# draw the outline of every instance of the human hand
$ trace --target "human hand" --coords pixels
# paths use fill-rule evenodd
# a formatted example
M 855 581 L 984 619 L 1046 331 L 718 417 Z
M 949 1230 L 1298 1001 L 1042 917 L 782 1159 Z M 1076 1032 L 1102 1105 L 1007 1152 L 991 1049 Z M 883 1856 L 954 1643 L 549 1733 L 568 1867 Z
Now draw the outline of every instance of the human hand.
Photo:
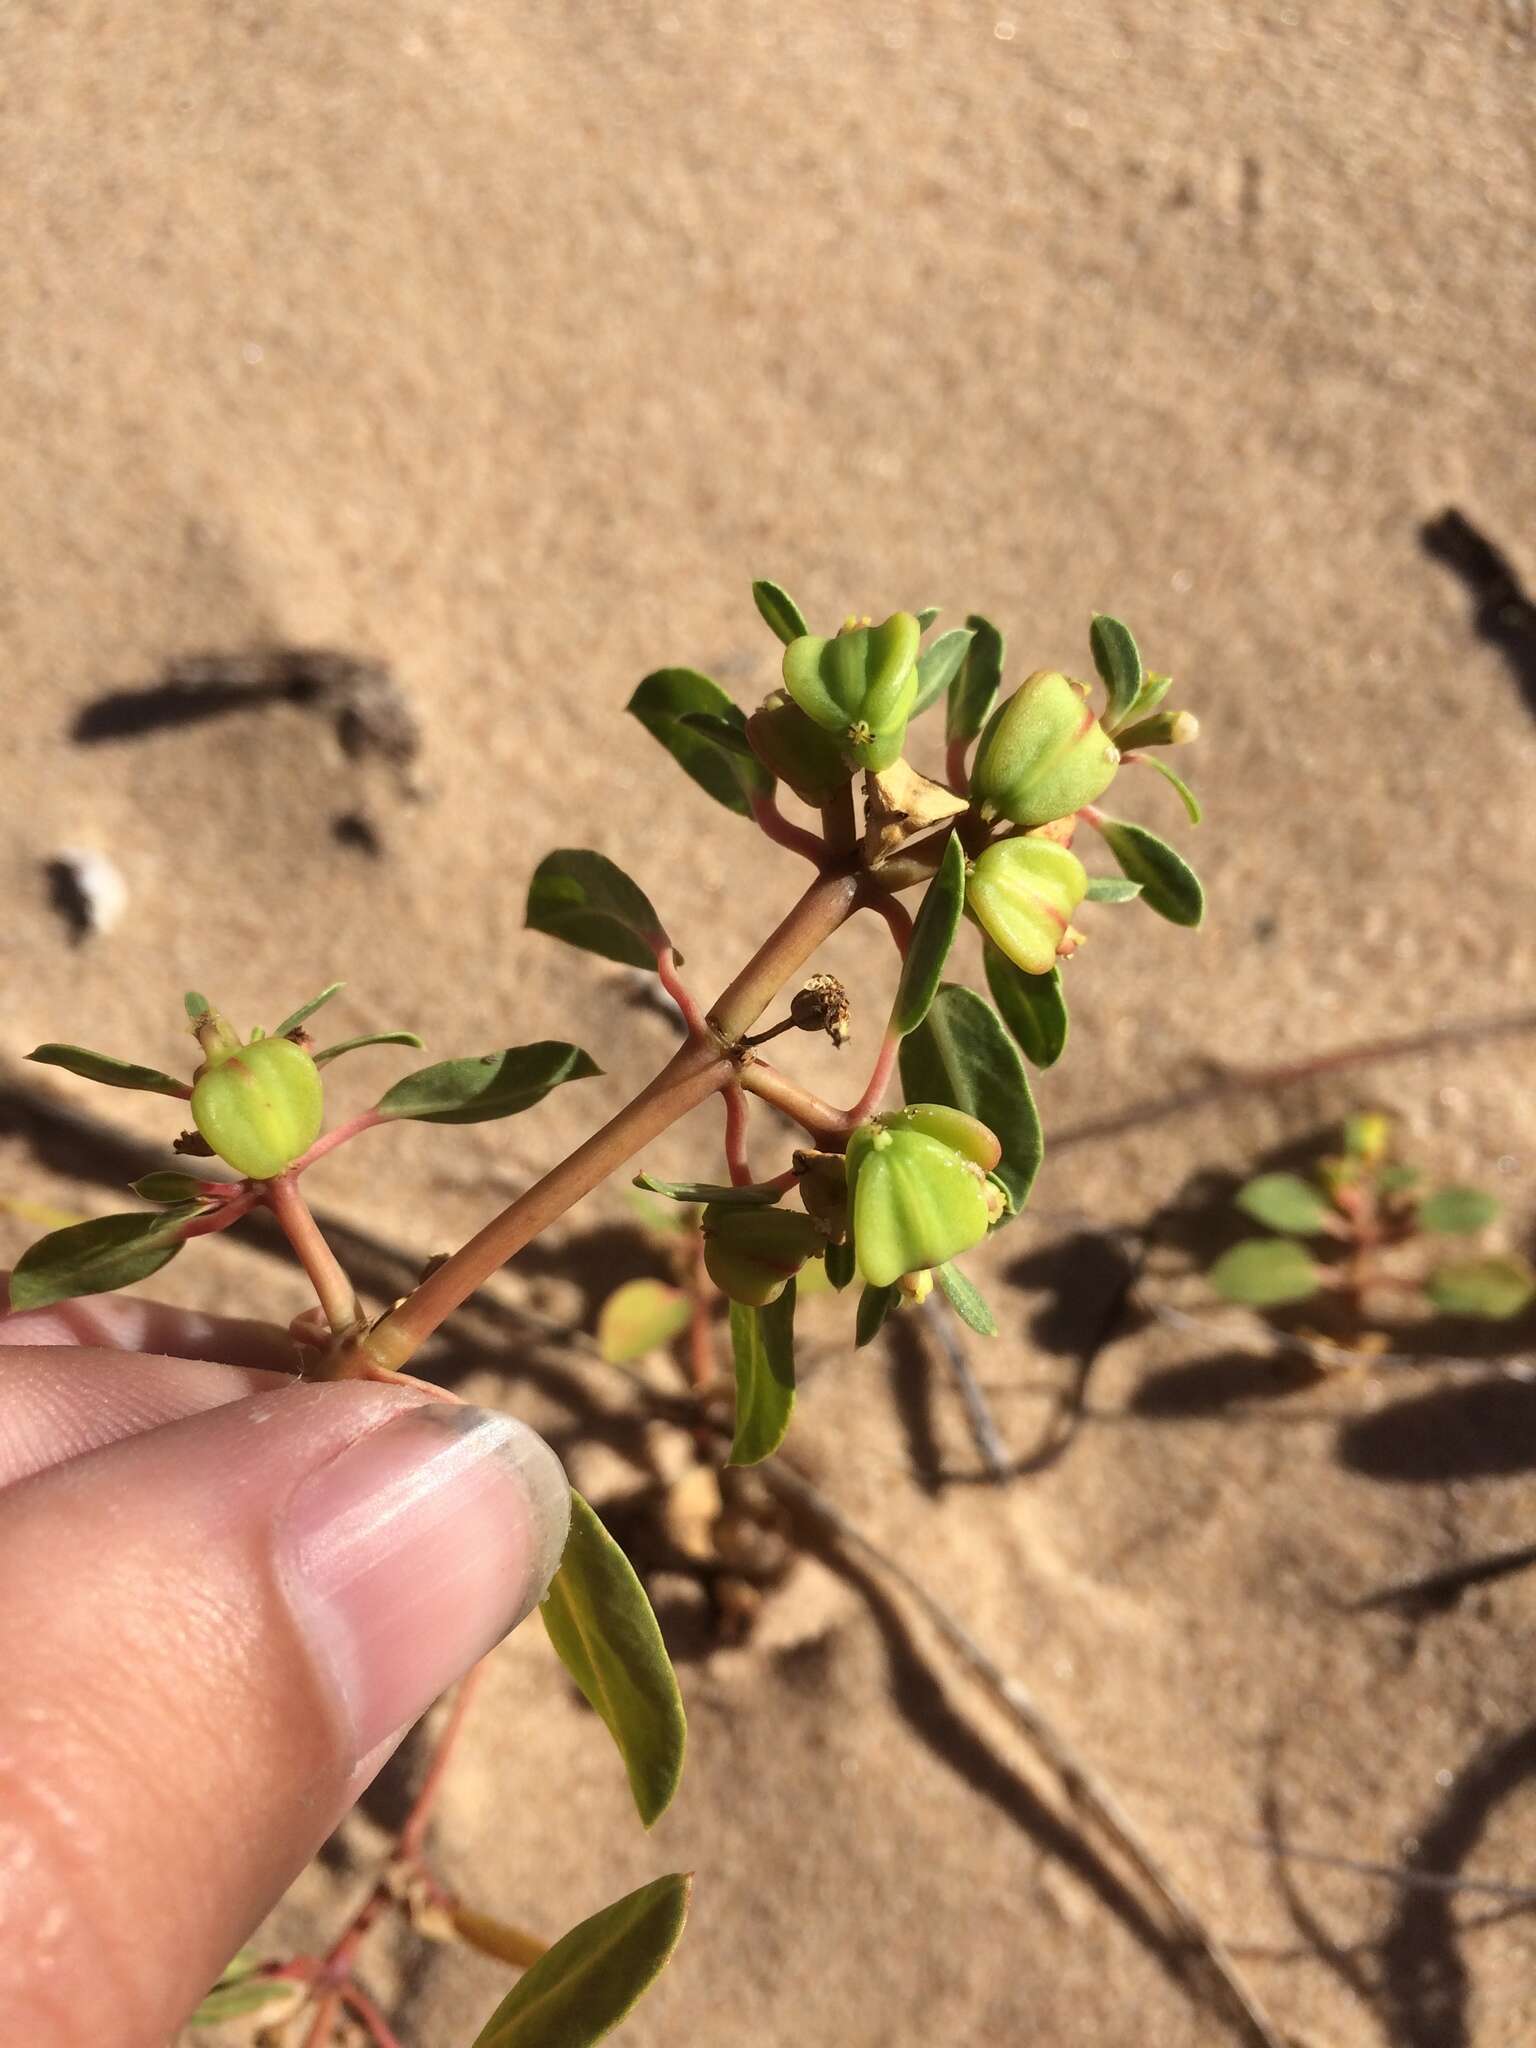
M 298 1382 L 295 1351 L 278 1331 L 119 1297 L 0 1317 L 0 2004 L 6 2041 L 41 2048 L 160 2048 L 433 1699 L 533 1609 L 557 1566 L 569 1523 L 568 1485 L 553 1451 L 516 1419 L 383 1384 Z

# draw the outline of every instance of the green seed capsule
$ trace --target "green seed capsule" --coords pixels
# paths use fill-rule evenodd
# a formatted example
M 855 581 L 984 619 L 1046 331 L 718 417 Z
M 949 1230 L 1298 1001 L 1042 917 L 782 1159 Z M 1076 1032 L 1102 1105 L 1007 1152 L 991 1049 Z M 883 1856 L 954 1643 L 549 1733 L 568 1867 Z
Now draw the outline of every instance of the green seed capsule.
M 1113 778 L 1121 757 L 1085 701 L 1086 689 L 1058 672 L 1038 671 L 993 713 L 981 737 L 972 778 L 972 794 L 987 811 L 1026 828 L 1042 826 L 1075 812 L 1104 793 Z
M 919 1104 L 885 1114 L 880 1121 L 892 1132 L 908 1129 L 916 1130 L 947 1145 L 988 1174 L 1001 1160 L 1001 1145 L 994 1133 L 978 1119 L 945 1105 Z
M 966 883 L 966 907 L 988 937 L 1017 966 L 1029 974 L 1047 974 L 1070 939 L 1070 917 L 1084 897 L 1088 879 L 1080 862 L 1068 849 L 1047 839 L 1024 837 L 1004 840 L 986 848 L 972 865 Z
M 745 1208 L 723 1203 L 708 1205 L 701 1220 L 706 1271 L 728 1299 L 761 1308 L 776 1300 L 809 1257 L 824 1250 L 827 1238 L 809 1216 L 776 1208 Z
M 805 714 L 783 690 L 775 690 L 747 720 L 747 735 L 754 752 L 763 765 L 807 803 L 819 807 L 847 784 L 851 772 L 837 740 Z
M 191 1101 L 193 1119 L 200 1134 L 220 1157 L 242 1174 L 253 1179 L 269 1179 L 281 1173 L 307 1150 L 319 1134 L 323 1113 L 323 1082 L 315 1063 L 303 1049 L 288 1038 L 263 1039 L 228 1052 L 203 1067 L 195 1081 Z
M 990 1220 L 985 1175 L 981 1167 L 941 1139 L 892 1118 L 861 1126 L 849 1141 L 848 1162 L 856 1258 L 860 1276 L 872 1287 L 890 1286 L 909 1273 L 935 1266 L 973 1247 L 986 1236 Z
M 922 628 L 914 615 L 900 611 L 878 626 L 852 624 L 832 639 L 806 634 L 786 646 L 782 670 L 787 691 L 802 711 L 821 729 L 837 736 L 844 760 L 876 773 L 887 769 L 899 757 L 918 684 L 916 664 Z

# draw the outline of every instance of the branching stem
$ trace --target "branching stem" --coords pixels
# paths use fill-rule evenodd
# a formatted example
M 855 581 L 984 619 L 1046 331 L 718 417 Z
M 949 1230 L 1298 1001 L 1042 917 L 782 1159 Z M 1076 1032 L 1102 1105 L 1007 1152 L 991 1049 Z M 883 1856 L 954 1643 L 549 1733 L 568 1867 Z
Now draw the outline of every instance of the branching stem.
M 364 1318 L 351 1283 L 324 1237 L 298 1187 L 293 1169 L 263 1184 L 264 1197 L 304 1267 L 334 1337 L 349 1338 L 361 1329 Z

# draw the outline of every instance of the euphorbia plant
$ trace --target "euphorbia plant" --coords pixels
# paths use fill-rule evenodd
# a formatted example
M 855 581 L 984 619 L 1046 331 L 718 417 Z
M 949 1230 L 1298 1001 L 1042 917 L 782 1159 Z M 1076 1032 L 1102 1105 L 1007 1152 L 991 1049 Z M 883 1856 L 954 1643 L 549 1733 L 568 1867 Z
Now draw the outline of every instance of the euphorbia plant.
M 1024 1208 L 1044 1150 L 1023 1061 L 1049 1067 L 1064 1049 L 1068 1020 L 1059 963 L 1078 949 L 1085 906 L 1138 898 L 1172 923 L 1198 924 L 1204 905 L 1194 873 L 1160 837 L 1097 808 L 1127 762 L 1161 767 L 1198 823 L 1195 799 L 1151 751 L 1194 738 L 1193 718 L 1160 710 L 1169 679 L 1145 672 L 1130 632 L 1107 616 L 1094 619 L 1090 643 L 1104 696 L 1054 670 L 1037 671 L 1001 702 L 1004 639 L 980 616 L 924 645 L 933 613 L 847 620 L 836 633 L 815 636 L 783 590 L 759 582 L 753 596 L 782 646 L 782 681 L 749 716 L 716 683 L 688 668 L 661 669 L 641 682 L 628 707 L 707 794 L 812 869 L 807 885 L 728 986 L 706 1007 L 686 984 L 672 935 L 647 894 L 607 858 L 586 850 L 555 851 L 534 870 L 526 913 L 532 929 L 658 976 L 682 1018 L 684 1040 L 650 1085 L 381 1316 L 367 1315 L 304 1201 L 302 1178 L 333 1150 L 395 1120 L 460 1123 L 510 1116 L 599 1069 L 576 1045 L 547 1041 L 432 1065 L 400 1079 L 370 1106 L 323 1132 L 325 1070 L 340 1057 L 376 1043 L 420 1045 L 401 1031 L 315 1048 L 309 1021 L 335 988 L 245 1041 L 203 996 L 186 998 L 200 1059 L 186 1079 L 59 1044 L 31 1056 L 108 1085 L 149 1090 L 189 1102 L 193 1125 L 176 1148 L 230 1166 L 238 1178 L 155 1172 L 135 1185 L 154 1210 L 77 1225 L 40 1240 L 17 1262 L 10 1296 L 17 1309 L 129 1284 L 155 1272 L 188 1243 L 265 1206 L 291 1239 L 319 1300 L 292 1328 L 311 1376 L 389 1378 L 490 1274 L 678 1119 L 714 1094 L 724 1105 L 724 1178 L 642 1186 L 702 1210 L 702 1267 L 729 1300 L 738 1403 L 731 1462 L 754 1464 L 781 1443 L 793 1409 L 796 1279 L 815 1263 L 838 1291 L 860 1283 L 854 1337 L 867 1343 L 892 1311 L 938 1284 L 973 1328 L 996 1328 L 976 1288 L 953 1263 Z M 543 1610 L 554 1646 L 616 1739 L 646 1824 L 664 1810 L 679 1779 L 684 1729 L 676 1684 L 643 1590 L 593 1512 L 575 1501 L 572 1538 Z M 485 2048 L 597 2040 L 660 1968 L 680 1932 L 686 1881 L 668 1877 L 583 1924 L 530 1968 L 480 2036 Z M 862 910 L 880 917 L 901 959 L 898 986 L 861 1093 L 845 1108 L 821 1099 L 764 1056 L 763 1046 L 796 1029 L 848 1042 L 856 1008 L 839 981 L 806 968 L 839 927 Z M 801 1127 L 805 1139 L 760 1175 L 748 1155 L 752 1101 L 769 1101 Z M 242 1964 L 213 1997 L 239 2004 L 314 1982 L 292 1964 Z M 945 700 L 945 779 L 923 775 L 906 758 L 909 722 Z M 981 929 L 988 998 L 943 973 L 964 918 Z M 453 1903 L 454 1930 L 513 1961 L 527 1961 L 529 1941 Z M 1123 873 L 1090 879 L 1073 846 L 1084 823 L 1099 833 Z M 793 822 L 779 806 L 781 784 L 817 813 L 815 826 Z M 432 1885 L 414 1863 L 395 1890 Z M 352 2012 L 371 2027 L 367 1995 L 356 1989 Z

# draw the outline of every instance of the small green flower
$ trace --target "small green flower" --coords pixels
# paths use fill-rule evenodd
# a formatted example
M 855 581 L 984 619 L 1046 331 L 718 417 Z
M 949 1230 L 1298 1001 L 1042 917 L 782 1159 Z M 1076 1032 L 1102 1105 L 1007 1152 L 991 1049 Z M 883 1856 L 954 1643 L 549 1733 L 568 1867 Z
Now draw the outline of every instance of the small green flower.
M 834 639 L 803 635 L 786 646 L 783 662 L 784 685 L 800 709 L 822 730 L 836 735 L 845 761 L 867 770 L 884 771 L 901 755 L 906 724 L 918 687 L 917 658 L 922 628 L 914 615 L 900 611 L 877 626 L 851 620 Z

